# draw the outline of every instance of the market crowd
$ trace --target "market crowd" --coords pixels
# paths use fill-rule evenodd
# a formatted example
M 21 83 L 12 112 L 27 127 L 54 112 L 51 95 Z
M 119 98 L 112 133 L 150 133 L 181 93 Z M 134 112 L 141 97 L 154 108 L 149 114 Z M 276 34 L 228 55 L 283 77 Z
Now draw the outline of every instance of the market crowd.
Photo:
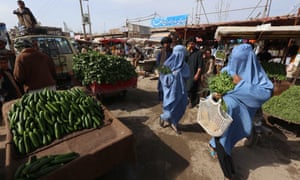
M 215 50 L 215 46 L 202 46 L 201 42 L 199 37 L 193 37 L 187 40 L 185 44 L 173 42 L 171 37 L 164 37 L 161 41 L 162 48 L 156 59 L 156 65 L 159 72 L 159 78 L 157 87 L 158 91 L 158 99 L 162 105 L 162 113 L 159 119 L 159 125 L 163 128 L 170 127 L 177 134 L 182 134 L 178 125 L 187 108 L 193 108 L 198 106 L 200 98 L 206 99 L 211 95 L 216 102 L 220 99 L 225 103 L 226 108 L 225 112 L 234 120 L 221 136 L 211 138 L 207 145 L 208 152 L 214 159 L 218 159 L 219 163 L 224 175 L 224 179 L 233 179 L 236 172 L 233 161 L 231 152 L 235 145 L 238 141 L 251 135 L 253 126 L 253 119 L 256 113 L 260 112 L 263 104 L 273 96 L 274 87 L 273 83 L 269 78 L 262 64 L 265 62 L 269 62 L 274 58 L 270 52 L 267 44 L 256 54 L 254 46 L 251 42 L 243 42 L 235 45 L 227 54 L 223 65 L 220 68 L 216 62 L 216 58 L 212 55 Z M 286 66 L 286 76 L 291 83 L 295 75 L 299 70 L 299 63 L 300 59 L 297 55 L 299 48 L 293 40 L 287 55 L 289 62 Z M 222 94 L 213 92 L 209 82 L 214 77 L 224 73 L 229 74 L 234 88 Z

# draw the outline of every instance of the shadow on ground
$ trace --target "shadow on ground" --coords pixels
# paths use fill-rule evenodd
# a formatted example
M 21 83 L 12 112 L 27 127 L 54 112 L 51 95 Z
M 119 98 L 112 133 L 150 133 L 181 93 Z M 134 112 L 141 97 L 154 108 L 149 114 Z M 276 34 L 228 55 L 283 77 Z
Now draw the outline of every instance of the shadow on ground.
M 248 179 L 249 175 L 251 171 L 261 167 L 270 166 L 274 166 L 282 164 L 290 164 L 293 160 L 300 161 L 300 141 L 289 141 L 288 138 L 283 131 L 273 126 L 272 131 L 274 132 L 273 135 L 264 135 L 260 137 L 256 145 L 250 148 L 245 146 L 238 147 L 234 148 L 233 153 L 233 157 L 236 169 L 237 175 L 237 179 Z M 291 166 L 286 170 L 289 172 L 290 176 L 297 175 L 299 171 L 299 168 Z
M 120 92 L 118 92 L 107 94 L 102 95 L 101 99 L 100 99 L 102 103 L 106 106 L 109 106 L 109 109 L 112 110 L 120 109 L 120 107 L 124 107 L 120 110 L 132 111 L 143 108 L 149 108 L 159 104 L 157 92 L 151 92 L 145 91 L 141 89 L 131 89 L 127 91 L 125 95 Z M 124 106 L 121 105 L 124 104 Z
M 134 169 L 126 165 L 120 166 L 100 178 L 102 180 L 111 180 L 120 179 L 125 180 L 129 179 L 158 180 L 170 180 L 175 179 L 177 175 L 181 173 L 190 163 L 173 150 L 167 145 L 147 126 L 142 123 L 147 121 L 149 117 L 141 116 L 137 117 L 127 117 L 119 118 L 128 128 L 132 130 L 135 135 L 136 139 L 136 168 Z

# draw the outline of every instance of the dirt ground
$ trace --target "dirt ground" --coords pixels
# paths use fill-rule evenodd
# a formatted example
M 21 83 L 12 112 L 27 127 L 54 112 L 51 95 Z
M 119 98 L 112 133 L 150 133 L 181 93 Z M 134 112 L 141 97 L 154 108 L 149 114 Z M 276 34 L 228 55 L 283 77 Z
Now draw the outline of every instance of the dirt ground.
M 206 145 L 210 138 L 196 122 L 197 108 L 187 109 L 185 114 L 181 121 L 179 127 L 182 131 L 182 135 L 178 135 L 169 128 L 161 128 L 158 123 L 159 116 L 161 113 L 161 106 L 158 101 L 156 88 L 157 80 L 151 77 L 146 77 L 140 76 L 138 80 L 138 87 L 135 89 L 129 89 L 124 99 L 117 95 L 105 96 L 102 102 L 112 113 L 116 117 L 126 125 L 134 133 L 136 140 L 136 166 L 132 166 L 125 164 L 117 166 L 111 171 L 98 179 L 103 180 L 207 180 L 223 179 L 223 175 L 217 160 L 210 157 Z M 286 124 L 281 121 L 274 120 L 271 127 L 272 131 L 272 135 L 264 135 L 260 137 L 258 142 L 255 146 L 250 148 L 245 146 L 242 140 L 234 149 L 232 154 L 237 172 L 236 179 L 245 180 L 293 180 L 300 179 L 300 139 L 299 135 L 300 129 L 298 126 L 291 124 Z M 3 134 L 3 126 L 0 129 L 0 179 L 3 179 L 3 159 L 5 134 Z
M 158 123 L 159 116 L 161 112 L 161 106 L 157 100 L 156 86 L 157 82 L 154 78 L 148 77 L 139 77 L 138 82 L 138 87 L 128 91 L 126 96 L 122 99 L 116 96 L 107 96 L 102 100 L 106 107 L 119 119 L 132 130 L 136 138 L 136 158 L 137 164 L 134 170 L 125 166 L 118 167 L 101 178 L 105 180 L 116 179 L 165 180 L 206 180 L 223 179 L 223 175 L 217 160 L 210 157 L 206 145 L 210 138 L 196 122 L 197 112 L 197 108 L 188 109 L 180 122 L 181 135 L 177 135 L 169 128 L 161 128 Z M 265 180 L 269 179 L 276 180 L 293 180 L 300 179 L 300 147 L 299 126 L 288 124 L 281 120 L 275 120 L 271 122 L 270 127 L 273 133 L 270 135 L 262 135 L 255 146 L 250 148 L 244 145 L 244 140 L 238 143 L 234 149 L 232 154 L 234 161 L 237 174 L 235 179 L 246 180 Z

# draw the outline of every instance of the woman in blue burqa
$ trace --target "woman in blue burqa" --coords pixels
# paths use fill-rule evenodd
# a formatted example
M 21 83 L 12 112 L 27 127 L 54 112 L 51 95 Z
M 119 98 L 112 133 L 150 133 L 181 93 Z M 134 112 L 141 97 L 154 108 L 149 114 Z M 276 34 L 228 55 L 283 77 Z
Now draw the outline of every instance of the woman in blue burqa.
M 251 44 L 242 44 L 233 48 L 228 64 L 220 71 L 227 71 L 232 76 L 234 84 L 236 84 L 234 89 L 228 92 L 222 97 L 227 107 L 227 113 L 233 118 L 233 122 L 221 137 L 212 138 L 209 143 L 209 147 L 216 152 L 221 167 L 225 177 L 225 179 L 231 179 L 235 173 L 231 156 L 231 152 L 236 143 L 243 138 L 250 136 L 252 129 L 252 120 L 256 112 L 262 105 L 265 102 L 271 97 L 273 89 L 273 85 L 267 76 L 264 70 L 258 61 L 256 56 L 253 51 Z
M 161 74 L 159 79 L 161 83 L 163 90 L 163 112 L 160 116 L 160 125 L 166 128 L 165 123 L 171 125 L 171 128 L 178 134 L 180 134 L 180 131 L 178 131 L 177 126 L 179 121 L 185 113 L 186 107 L 188 103 L 188 98 L 186 90 L 186 81 L 190 75 L 190 71 L 188 66 L 185 61 L 186 55 L 186 49 L 183 45 L 178 45 L 173 48 L 173 51 L 169 58 L 164 62 L 164 66 L 168 67 L 171 71 L 171 73 L 165 74 Z

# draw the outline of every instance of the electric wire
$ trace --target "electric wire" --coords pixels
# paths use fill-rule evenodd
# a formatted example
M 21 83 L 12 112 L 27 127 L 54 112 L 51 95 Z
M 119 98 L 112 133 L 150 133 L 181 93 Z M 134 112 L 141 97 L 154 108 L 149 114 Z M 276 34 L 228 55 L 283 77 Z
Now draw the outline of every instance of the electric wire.
M 251 17 L 255 10 L 257 10 L 257 8 L 260 4 L 262 1 L 263 0 L 260 0 L 255 7 L 254 9 L 253 7 L 253 9 L 250 13 L 247 18 L 248 19 Z
M 200 2 L 205 16 L 208 24 L 209 24 L 209 21 L 204 7 L 202 0 Z
M 292 8 L 288 14 L 291 14 L 296 13 L 296 12 L 300 6 L 300 0 L 292 7 Z
M 257 6 L 259 7 L 254 7 L 242 8 L 227 10 L 219 11 L 215 12 L 217 11 L 213 12 L 210 12 L 206 13 L 207 15 L 210 14 L 217 14 L 221 12 L 222 13 L 230 12 L 241 11 L 247 10 L 255 8 L 263 8 L 266 6 Z M 203 15 L 205 14 L 201 14 L 199 15 Z

